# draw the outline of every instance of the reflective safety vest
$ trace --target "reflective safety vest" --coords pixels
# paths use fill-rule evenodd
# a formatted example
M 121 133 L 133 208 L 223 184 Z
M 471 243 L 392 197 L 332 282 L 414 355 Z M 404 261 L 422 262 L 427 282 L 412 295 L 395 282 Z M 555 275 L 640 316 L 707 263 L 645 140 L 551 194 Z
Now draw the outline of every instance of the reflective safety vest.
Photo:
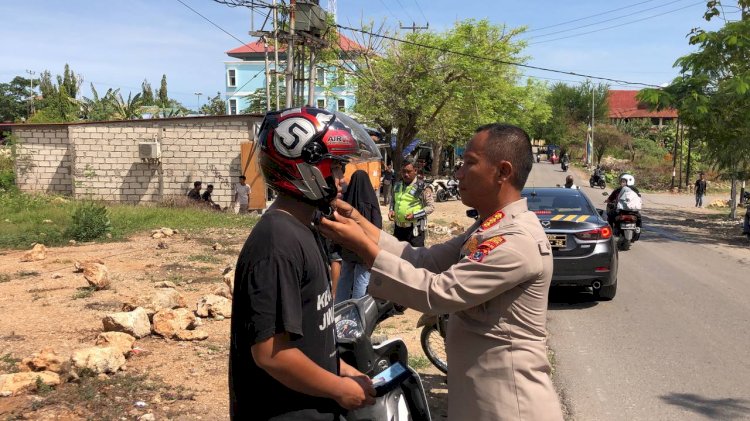
M 423 192 L 425 188 L 424 182 L 418 181 L 406 186 L 402 181 L 395 186 L 394 197 L 394 203 L 395 221 L 402 226 L 414 223 L 416 219 L 410 221 L 405 218 L 409 214 L 415 214 L 423 209 L 421 198 Z

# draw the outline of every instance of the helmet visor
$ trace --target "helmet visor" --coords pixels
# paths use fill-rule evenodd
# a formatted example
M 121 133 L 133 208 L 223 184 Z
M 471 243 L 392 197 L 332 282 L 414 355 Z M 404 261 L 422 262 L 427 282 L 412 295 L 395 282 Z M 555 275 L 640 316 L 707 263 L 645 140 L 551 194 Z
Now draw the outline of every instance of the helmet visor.
M 345 114 L 338 112 L 334 112 L 335 118 L 337 121 L 345 125 L 351 132 L 358 145 L 358 153 L 347 155 L 348 159 L 355 162 L 378 160 L 382 158 L 379 150 L 376 144 L 361 124 Z

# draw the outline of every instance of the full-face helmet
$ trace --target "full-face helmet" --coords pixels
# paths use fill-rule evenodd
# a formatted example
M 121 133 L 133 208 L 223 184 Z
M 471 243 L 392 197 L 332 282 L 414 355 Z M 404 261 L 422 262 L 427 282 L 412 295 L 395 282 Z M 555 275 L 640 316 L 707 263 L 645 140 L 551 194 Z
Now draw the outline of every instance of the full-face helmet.
M 626 173 L 623 173 L 619 178 L 620 181 L 625 180 L 627 184 L 625 185 L 629 186 L 633 186 L 635 185 L 635 181 L 634 177 L 630 174 Z
M 270 112 L 266 114 L 258 133 L 258 145 L 260 149 L 260 166 L 266 182 L 272 189 L 318 206 L 327 204 L 337 196 L 337 190 L 334 178 L 334 168 L 350 162 L 369 160 L 380 160 L 379 150 L 363 127 L 353 119 L 342 113 L 309 107 L 303 107 Z

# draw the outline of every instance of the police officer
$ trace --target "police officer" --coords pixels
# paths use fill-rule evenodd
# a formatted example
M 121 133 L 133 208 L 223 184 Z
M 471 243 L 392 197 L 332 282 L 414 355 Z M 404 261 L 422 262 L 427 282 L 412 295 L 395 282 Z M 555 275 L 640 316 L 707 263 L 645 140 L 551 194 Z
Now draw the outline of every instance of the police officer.
M 401 171 L 402 180 L 394 186 L 393 199 L 390 204 L 389 219 L 395 220 L 394 235 L 399 241 L 405 241 L 416 247 L 423 247 L 425 242 L 425 232 L 427 224 L 427 216 L 434 211 L 434 201 L 432 188 L 422 180 L 418 178 L 413 159 L 406 159 L 403 164 Z
M 377 229 L 340 200 L 335 221 L 321 220 L 321 232 L 333 240 L 358 253 L 371 268 L 369 291 L 373 296 L 397 301 L 417 310 L 434 314 L 449 313 L 447 339 L 449 399 L 448 420 L 563 420 L 561 408 L 550 378 L 550 366 L 546 352 L 546 323 L 547 303 L 553 265 L 551 247 L 536 215 L 528 210 L 526 200 L 520 195 L 534 162 L 529 137 L 522 129 L 511 125 L 491 124 L 479 128 L 467 146 L 463 166 L 455 175 L 459 179 L 462 203 L 478 210 L 479 220 L 466 232 L 444 243 L 427 248 L 414 248 Z

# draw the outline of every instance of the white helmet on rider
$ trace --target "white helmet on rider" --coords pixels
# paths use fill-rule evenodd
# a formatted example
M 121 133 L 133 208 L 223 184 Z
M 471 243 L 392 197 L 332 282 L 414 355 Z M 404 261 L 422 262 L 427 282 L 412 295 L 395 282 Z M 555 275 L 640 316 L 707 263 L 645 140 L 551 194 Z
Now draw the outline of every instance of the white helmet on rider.
M 627 186 L 631 186 L 631 187 L 635 185 L 635 180 L 633 176 L 629 174 L 625 173 L 619 177 L 619 179 L 620 181 L 625 180 Z

